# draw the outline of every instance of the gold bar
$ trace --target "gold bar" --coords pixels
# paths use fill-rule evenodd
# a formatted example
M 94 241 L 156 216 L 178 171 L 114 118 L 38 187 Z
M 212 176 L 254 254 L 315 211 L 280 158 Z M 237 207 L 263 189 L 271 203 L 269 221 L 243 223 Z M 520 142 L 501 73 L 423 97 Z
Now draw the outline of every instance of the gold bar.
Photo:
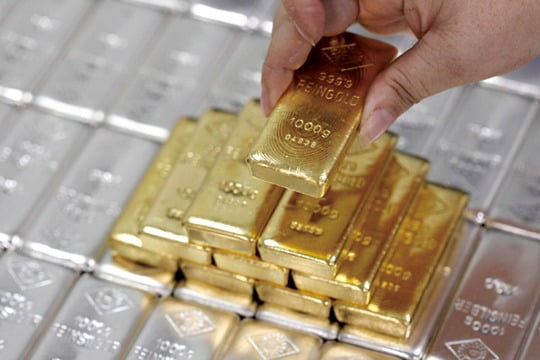
M 121 241 L 110 241 L 110 237 L 108 243 L 112 251 L 115 256 L 121 256 L 132 261 L 169 271 L 175 271 L 179 268 L 178 259 L 168 255 L 148 250 L 143 247 L 143 244 L 138 235 L 135 235 L 131 237 L 125 237 L 121 240 L 127 239 L 131 242 Z M 133 240 L 140 240 L 137 242 L 131 241 Z
M 215 248 L 219 248 L 249 255 L 255 254 L 256 242 L 260 236 L 284 190 L 277 186 L 259 180 L 252 177 L 244 162 L 249 150 L 267 121 L 262 112 L 258 100 L 247 103 L 238 118 L 237 125 L 234 131 L 234 135 L 230 137 L 219 159 L 211 170 L 192 205 L 185 216 L 185 225 L 190 241 Z
M 258 243 L 258 250 L 263 260 L 296 270 L 331 279 L 335 275 L 336 267 L 340 253 L 347 250 L 350 242 L 346 242 L 351 229 L 351 223 L 363 206 L 369 194 L 381 177 L 382 171 L 396 142 L 396 137 L 387 133 L 373 143 L 362 149 L 356 144 L 351 148 L 331 188 L 322 199 L 314 198 L 288 190 L 282 198 Z
M 264 130 L 247 158 L 248 164 L 254 176 L 304 194 L 315 197 L 322 197 L 332 182 L 360 126 L 364 99 L 369 87 L 376 76 L 396 56 L 396 49 L 390 45 L 350 33 L 322 38 L 311 52 L 305 64 L 299 69 L 295 71 L 293 81 L 274 109 Z
M 218 250 L 214 250 L 213 257 L 217 267 L 223 270 L 240 274 L 246 276 L 276 284 L 285 286 L 288 281 L 289 270 L 271 263 L 265 262 L 256 257 L 250 257 L 224 251 Z
M 176 240 L 166 239 L 155 236 L 151 236 L 147 234 L 141 233 L 140 236 L 143 245 L 151 251 L 160 254 L 167 254 L 178 262 L 182 260 L 186 260 L 200 264 L 211 264 L 212 260 L 212 251 L 210 248 L 187 242 L 181 242 Z
M 398 360 L 398 358 L 382 354 L 355 346 L 342 343 L 335 342 L 327 342 L 323 345 L 319 359 L 320 360 L 336 360 L 340 359 L 344 360 L 348 359 L 367 360 Z
M 263 322 L 246 319 L 240 323 L 240 327 L 237 332 L 222 360 L 243 360 L 266 359 L 308 360 L 316 358 L 322 341 L 317 337 L 304 334 L 299 332 L 288 330 L 278 326 Z
M 239 293 L 252 294 L 254 289 L 254 280 L 245 276 L 225 271 L 212 266 L 203 265 L 186 262 L 181 262 L 181 269 L 186 279 L 190 280 L 194 280 Z
M 330 299 L 316 295 L 297 290 L 260 282 L 256 284 L 255 288 L 258 296 L 261 301 L 272 304 L 281 306 L 312 315 L 325 318 L 329 317 L 332 304 L 331 303 Z
M 209 170 L 217 158 L 218 154 L 222 151 L 224 143 L 232 131 L 236 118 L 235 114 L 217 110 L 209 110 L 202 117 L 183 154 L 178 158 L 155 200 L 141 224 L 141 238 L 147 250 L 170 254 L 174 257 L 196 261 L 190 254 L 195 253 L 197 259 L 209 257 L 204 248 L 191 246 L 188 243 L 187 234 L 183 225 L 184 216 L 187 209 L 191 204 Z
M 168 269 L 173 271 L 177 269 L 176 260 L 164 253 L 154 253 L 144 248 L 138 234 L 141 221 L 148 211 L 150 206 L 169 174 L 172 167 L 179 155 L 185 147 L 196 126 L 196 121 L 191 118 L 183 118 L 177 122 L 168 139 L 163 145 L 146 173 L 140 182 L 110 233 L 108 239 L 108 244 L 114 251 L 131 260 Z
M 468 195 L 458 190 L 426 183 L 418 192 L 386 255 L 380 268 L 375 277 L 372 297 L 368 305 L 355 305 L 340 301 L 334 302 L 334 309 L 338 320 L 395 337 L 407 337 L 425 290 L 443 252 L 460 222 L 462 214 L 468 200 Z
M 294 271 L 292 275 L 295 284 L 299 289 L 319 293 L 334 298 L 356 303 L 366 303 L 369 299 L 369 295 L 375 275 L 401 222 L 429 167 L 428 162 L 416 157 L 396 152 L 391 155 L 390 161 L 384 172 L 380 182 L 371 194 L 350 236 L 352 245 L 349 251 L 343 251 L 338 262 L 338 272 L 335 278 L 327 279 L 303 272 Z

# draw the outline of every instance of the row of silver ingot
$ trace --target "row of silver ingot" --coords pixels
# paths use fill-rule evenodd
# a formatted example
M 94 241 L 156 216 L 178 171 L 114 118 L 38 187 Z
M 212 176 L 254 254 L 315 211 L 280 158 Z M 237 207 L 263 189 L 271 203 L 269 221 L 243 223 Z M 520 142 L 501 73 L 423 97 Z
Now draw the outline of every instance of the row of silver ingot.
M 176 119 L 214 105 L 236 111 L 247 99 L 258 96 L 261 64 L 269 38 L 271 12 L 262 8 L 276 6 L 267 2 L 199 1 L 52 1 L 0 1 L 0 87 L 0 134 L 0 233 L 3 247 L 9 250 L 0 257 L 1 290 L 0 356 L 5 359 L 27 357 L 107 358 L 165 356 L 203 359 L 228 355 L 232 359 L 245 359 L 310 358 L 318 356 L 355 356 L 419 358 L 426 354 L 426 347 L 394 346 L 344 328 L 337 331 L 338 342 L 322 342 L 314 333 L 322 329 L 299 318 L 238 301 L 222 290 L 195 283 L 173 282 L 167 287 L 132 268 L 131 272 L 111 261 L 111 255 L 95 256 L 120 211 Z M 518 72 L 448 91 L 420 103 L 404 114 L 391 130 L 400 135 L 399 150 L 430 158 L 432 167 L 427 179 L 462 188 L 470 193 L 470 238 L 480 237 L 463 263 L 464 274 L 448 299 L 441 299 L 438 330 L 423 335 L 431 345 L 428 359 L 458 359 L 474 355 L 486 359 L 537 359 L 540 339 L 538 289 L 540 186 L 535 146 L 540 138 L 539 85 L 536 62 Z M 413 42 L 401 36 L 387 39 L 403 51 Z M 380 351 L 367 355 L 358 347 L 348 347 L 345 342 Z M 102 167 L 112 156 L 119 165 L 113 170 Z M 235 314 L 266 319 L 239 321 Z

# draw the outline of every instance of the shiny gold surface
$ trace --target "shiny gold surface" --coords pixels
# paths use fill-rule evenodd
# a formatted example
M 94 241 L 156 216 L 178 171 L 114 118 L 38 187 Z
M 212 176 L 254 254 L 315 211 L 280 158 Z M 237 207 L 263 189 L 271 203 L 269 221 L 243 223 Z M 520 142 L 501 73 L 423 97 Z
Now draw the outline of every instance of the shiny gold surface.
M 246 256 L 219 250 L 214 250 L 213 257 L 217 267 L 221 269 L 257 279 L 280 285 L 286 285 L 288 281 L 289 270 L 271 263 L 265 262 L 254 256 Z
M 201 265 L 187 262 L 183 262 L 181 265 L 181 269 L 186 279 L 207 283 L 227 290 L 251 295 L 253 293 L 254 285 L 254 280 L 245 276 L 225 271 L 212 266 Z
M 375 77 L 396 55 L 396 49 L 387 44 L 350 33 L 344 33 L 339 35 L 324 38 L 315 46 L 305 64 L 295 72 L 293 82 L 281 98 L 271 114 L 267 125 L 252 150 L 247 160 L 253 175 L 259 178 L 313 197 L 322 197 L 332 182 L 360 125 L 364 98 L 371 83 Z
M 349 249 L 347 240 L 352 222 L 368 198 L 369 194 L 381 177 L 382 172 L 397 139 L 391 134 L 385 134 L 377 141 L 362 149 L 356 144 L 351 148 L 330 189 L 323 199 L 314 198 L 291 191 L 286 191 L 267 226 L 258 244 L 258 250 L 263 260 L 296 270 L 326 278 L 331 278 L 335 275 L 336 267 L 340 253 Z
M 334 342 L 328 342 L 323 345 L 318 359 L 321 360 L 397 360 L 398 358 L 393 357 L 385 355 L 354 346 L 342 343 Z
M 308 293 L 298 290 L 287 288 L 266 283 L 261 282 L 256 284 L 256 291 L 258 296 L 261 301 L 289 308 L 298 311 L 310 314 L 315 316 L 327 318 L 329 316 L 331 308 L 331 303 L 330 299 L 317 295 Z
M 170 134 L 169 138 L 161 148 L 148 170 L 129 200 L 110 233 L 108 243 L 110 247 L 120 254 L 134 261 L 140 262 L 155 266 L 160 266 L 176 270 L 176 262 L 164 253 L 154 253 L 145 248 L 138 235 L 141 222 L 169 174 L 174 163 L 187 144 L 196 126 L 196 121 L 191 118 L 182 118 L 177 124 Z
M 148 266 L 144 264 L 140 264 L 132 261 L 131 260 L 120 255 L 114 255 L 111 260 L 113 260 L 107 265 L 112 265 L 123 271 L 127 272 L 132 275 L 149 278 L 161 284 L 170 285 L 174 283 L 177 267 L 173 270 L 167 270 L 162 267 Z
M 210 248 L 195 244 L 168 239 L 155 236 L 150 236 L 146 234 L 139 234 L 144 247 L 155 253 L 171 257 L 177 261 L 185 260 L 201 264 L 211 264 L 212 260 L 212 251 Z
M 241 322 L 240 327 L 230 345 L 224 357 L 224 360 L 243 360 L 266 359 L 308 360 L 316 359 L 322 341 L 316 337 L 289 330 L 267 323 L 247 319 Z
M 211 170 L 187 213 L 185 217 L 185 225 L 190 241 L 213 247 L 250 255 L 255 253 L 256 242 L 262 232 L 283 192 L 282 188 L 262 181 L 252 177 L 245 163 L 245 158 L 267 120 L 263 115 L 258 100 L 247 103 L 238 118 L 236 126 L 217 162 Z
M 297 271 L 293 272 L 293 278 L 296 285 L 299 289 L 315 292 L 338 299 L 359 303 L 366 303 L 369 299 L 369 293 L 376 273 L 401 221 L 412 199 L 416 193 L 429 167 L 427 162 L 419 158 L 396 152 L 391 155 L 390 161 L 383 174 L 381 180 L 371 194 L 350 236 L 352 245 L 348 251 L 343 251 L 338 263 L 339 270 L 335 278 L 328 279 Z
M 179 268 L 178 259 L 171 256 L 148 250 L 142 246 L 142 242 L 138 242 L 132 245 L 131 241 L 135 239 L 140 241 L 139 237 L 137 236 L 128 235 L 128 236 L 125 242 L 121 235 L 114 242 L 110 241 L 109 244 L 115 256 L 121 256 L 132 261 L 143 264 L 170 271 L 175 271 Z M 121 234 L 125 235 L 126 233 Z
M 384 259 L 374 281 L 373 295 L 368 305 L 356 306 L 340 301 L 335 302 L 334 307 L 336 315 L 340 321 L 364 327 L 371 330 L 397 337 L 407 337 L 420 301 L 425 294 L 425 290 L 441 256 L 459 222 L 469 196 L 460 191 L 431 184 L 425 184 L 419 190 Z
M 168 240 L 173 244 L 189 242 L 183 224 L 185 212 L 192 202 L 209 170 L 212 166 L 223 148 L 223 144 L 231 133 L 237 117 L 233 114 L 217 110 L 209 110 L 201 117 L 200 122 L 181 156 L 176 161 L 169 176 L 163 185 L 153 204 L 142 222 L 142 230 L 141 237 L 147 249 L 158 252 L 163 250 L 163 242 L 154 241 L 155 237 Z

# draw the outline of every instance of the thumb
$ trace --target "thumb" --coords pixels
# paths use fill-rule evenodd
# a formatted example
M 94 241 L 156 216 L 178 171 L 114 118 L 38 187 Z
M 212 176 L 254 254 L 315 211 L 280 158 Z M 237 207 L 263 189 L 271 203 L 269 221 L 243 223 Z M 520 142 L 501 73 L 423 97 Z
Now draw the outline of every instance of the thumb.
M 461 83 L 459 67 L 456 60 L 448 55 L 448 48 L 437 43 L 435 38 L 426 34 L 415 46 L 400 56 L 376 77 L 368 92 L 364 106 L 359 137 L 359 142 L 364 145 L 372 142 L 391 126 L 395 119 L 413 105 L 424 98 Z M 430 46 L 434 42 L 437 46 Z

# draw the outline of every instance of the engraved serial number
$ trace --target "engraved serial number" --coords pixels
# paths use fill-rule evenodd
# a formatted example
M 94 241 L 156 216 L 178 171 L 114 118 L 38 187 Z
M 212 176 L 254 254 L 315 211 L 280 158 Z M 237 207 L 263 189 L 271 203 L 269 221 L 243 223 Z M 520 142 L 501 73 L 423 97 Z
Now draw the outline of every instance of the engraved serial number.
M 154 349 L 138 345 L 135 347 L 133 353 L 137 360 L 154 360 L 161 359 L 165 360 L 170 359 L 181 360 L 194 359 L 195 355 L 195 351 L 189 348 L 184 344 L 179 343 L 164 339 L 158 338 L 155 342 Z
M 285 141 L 295 143 L 301 145 L 303 145 L 310 148 L 316 148 L 317 144 L 317 142 L 302 137 L 298 137 L 290 134 L 291 133 L 287 133 L 284 137 Z
M 296 221 L 292 221 L 289 225 L 290 229 L 301 233 L 305 233 L 313 235 L 318 236 L 322 235 L 324 231 L 321 227 L 313 225 L 305 224 Z
M 291 120 L 295 128 L 304 130 L 304 131 L 318 135 L 324 139 L 328 138 L 332 133 L 330 129 L 325 128 L 321 125 L 313 122 L 314 121 L 307 121 L 303 119 L 299 118 L 293 116 Z
M 401 280 L 405 281 L 409 280 L 412 276 L 412 273 L 403 268 L 402 266 L 398 266 L 390 263 L 383 263 L 380 271 L 384 274 L 394 277 Z
M 290 133 L 285 134 L 284 139 L 285 141 L 290 142 L 310 148 L 316 148 L 318 142 L 314 140 L 306 138 L 307 135 L 311 137 L 314 136 L 323 139 L 327 139 L 332 133 L 332 131 L 313 121 L 308 121 L 294 116 L 290 118 L 294 128 L 300 130 L 304 133 L 306 133 L 306 136 L 302 136 L 298 136 Z
M 364 235 L 361 231 L 358 230 L 354 230 L 351 235 L 352 238 L 355 243 L 359 243 L 361 245 L 365 247 L 369 247 L 373 242 L 373 237 L 368 235 Z
M 295 207 L 300 208 L 313 214 L 319 214 L 327 217 L 332 220 L 337 219 L 339 215 L 339 211 L 335 209 L 328 205 L 322 205 L 318 203 L 303 199 L 299 199 L 295 201 Z
M 229 180 L 223 181 L 219 184 L 219 190 L 227 194 L 233 195 L 239 197 L 243 197 L 247 198 L 251 200 L 255 200 L 260 192 L 256 189 L 254 189 L 249 186 L 237 181 Z

